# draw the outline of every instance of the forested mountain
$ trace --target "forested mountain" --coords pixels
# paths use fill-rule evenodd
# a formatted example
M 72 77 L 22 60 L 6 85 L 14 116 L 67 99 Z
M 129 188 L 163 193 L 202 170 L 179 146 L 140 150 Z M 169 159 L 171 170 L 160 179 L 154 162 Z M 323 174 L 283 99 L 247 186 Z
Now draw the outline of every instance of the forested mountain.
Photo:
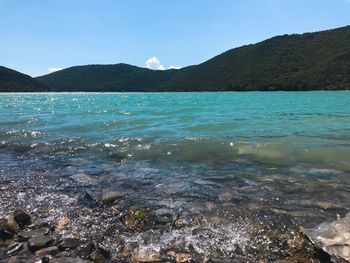
M 173 70 L 156 71 L 125 64 L 76 66 L 36 78 L 37 81 L 55 91 L 219 91 L 223 90 L 234 91 L 267 90 L 329 90 L 350 89 L 350 26 L 313 33 L 286 35 L 274 37 L 259 43 L 232 49 L 217 56 L 201 64 L 187 67 L 177 70 Z M 14 90 L 19 89 L 24 78 L 7 77 L 10 84 L 4 84 L 0 87 Z M 22 89 L 32 89 L 36 91 L 40 88 L 32 83 L 30 78 L 26 76 L 27 84 Z M 0 76 L 1 84 L 4 78 Z
M 0 66 L 0 92 L 17 92 L 40 91 L 47 91 L 48 89 L 42 84 L 36 81 L 36 80 L 29 76 L 13 70 L 2 66 Z

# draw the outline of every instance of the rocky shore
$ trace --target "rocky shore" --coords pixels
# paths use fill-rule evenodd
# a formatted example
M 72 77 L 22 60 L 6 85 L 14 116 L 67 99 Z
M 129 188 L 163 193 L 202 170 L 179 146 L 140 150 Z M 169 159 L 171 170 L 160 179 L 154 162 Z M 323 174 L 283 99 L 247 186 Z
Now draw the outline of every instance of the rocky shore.
M 282 235 L 269 240 L 271 249 L 275 248 L 273 243 L 277 242 L 284 252 L 280 254 L 280 259 L 272 260 L 266 255 L 263 247 L 259 248 L 261 253 L 254 258 L 248 248 L 241 248 L 237 245 L 234 253 L 227 258 L 223 257 L 218 251 L 206 251 L 202 255 L 193 246 L 181 251 L 181 243 L 170 248 L 172 241 L 168 236 L 169 245 L 162 247 L 152 247 L 151 242 L 141 248 L 136 246 L 133 248 L 125 244 L 134 238 L 137 244 L 146 242 L 140 238 L 146 236 L 157 224 L 151 220 L 150 212 L 141 208 L 131 207 L 127 212 L 116 219 L 125 233 L 113 236 L 115 229 L 111 229 L 102 234 L 106 237 L 112 238 L 117 250 L 111 251 L 106 248 L 101 238 L 91 236 L 87 239 L 73 236 L 71 231 L 69 231 L 71 222 L 69 218 L 63 217 L 53 224 L 46 223 L 42 220 L 33 217 L 23 209 L 17 208 L 6 217 L 0 219 L 0 263 L 34 262 L 73 263 L 94 262 L 98 263 L 109 262 L 174 262 L 178 263 L 193 262 L 272 262 L 281 263 L 304 262 L 348 262 L 340 257 L 332 257 L 311 240 L 304 232 L 292 232 L 292 236 Z M 188 229 L 186 221 L 182 219 L 174 223 L 174 230 L 184 235 L 193 236 L 199 233 L 204 238 L 202 242 L 210 242 L 210 238 L 216 239 L 215 233 L 212 229 L 201 226 L 190 228 L 190 233 L 184 229 Z M 112 194 L 108 198 L 108 202 L 111 202 Z M 221 244 L 225 246 L 225 240 L 221 240 Z M 116 228 L 116 225 L 111 225 L 110 228 Z M 165 210 L 163 216 L 166 216 Z

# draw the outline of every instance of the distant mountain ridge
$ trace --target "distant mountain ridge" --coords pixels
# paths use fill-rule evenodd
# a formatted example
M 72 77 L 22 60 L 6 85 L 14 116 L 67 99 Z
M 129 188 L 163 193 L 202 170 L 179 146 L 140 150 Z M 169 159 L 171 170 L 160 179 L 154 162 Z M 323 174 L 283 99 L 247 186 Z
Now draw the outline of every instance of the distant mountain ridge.
M 261 42 L 229 50 L 203 63 L 176 70 L 152 70 L 125 64 L 76 66 L 36 78 L 36 80 L 54 91 L 107 91 L 111 92 L 118 91 L 219 91 L 290 90 L 339 90 L 350 89 L 350 26 L 312 33 L 298 34 L 278 36 Z
M 37 92 L 44 91 L 48 91 L 49 89 L 44 84 L 40 83 L 31 77 L 14 70 L 1 66 L 0 67 L 0 92 L 22 92 L 39 91 Z

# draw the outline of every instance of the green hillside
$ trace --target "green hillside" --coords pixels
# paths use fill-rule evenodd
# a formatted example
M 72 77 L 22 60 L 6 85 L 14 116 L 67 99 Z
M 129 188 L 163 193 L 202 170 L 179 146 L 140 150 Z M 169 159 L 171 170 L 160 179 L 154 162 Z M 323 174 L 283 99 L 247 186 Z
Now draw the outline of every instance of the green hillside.
M 350 89 L 350 26 L 336 29 L 313 33 L 278 36 L 253 45 L 249 45 L 227 51 L 201 64 L 176 70 L 156 71 L 124 64 L 108 65 L 97 65 L 77 66 L 36 78 L 38 81 L 56 91 L 183 91 L 254 90 L 329 90 Z
M 17 92 L 40 91 L 45 91 L 49 89 L 44 87 L 45 86 L 29 76 L 13 70 L 2 66 L 0 66 L 0 92 Z

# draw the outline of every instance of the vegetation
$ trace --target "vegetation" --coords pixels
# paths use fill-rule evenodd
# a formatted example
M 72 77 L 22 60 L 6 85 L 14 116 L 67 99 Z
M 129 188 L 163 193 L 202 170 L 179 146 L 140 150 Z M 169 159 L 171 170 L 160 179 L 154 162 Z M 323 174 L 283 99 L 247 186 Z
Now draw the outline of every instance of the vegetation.
M 278 36 L 256 44 L 233 49 L 215 57 L 201 64 L 176 70 L 155 71 L 125 64 L 77 66 L 36 78 L 39 82 L 55 91 L 212 91 L 289 90 L 331 90 L 350 89 L 350 26 L 336 29 L 313 33 Z M 28 86 L 33 87 L 36 92 L 38 86 Z M 14 88 L 17 84 L 13 78 Z
M 0 66 L 0 92 L 17 92 L 40 91 L 45 91 L 49 90 L 45 86 L 29 76 L 13 70 Z

